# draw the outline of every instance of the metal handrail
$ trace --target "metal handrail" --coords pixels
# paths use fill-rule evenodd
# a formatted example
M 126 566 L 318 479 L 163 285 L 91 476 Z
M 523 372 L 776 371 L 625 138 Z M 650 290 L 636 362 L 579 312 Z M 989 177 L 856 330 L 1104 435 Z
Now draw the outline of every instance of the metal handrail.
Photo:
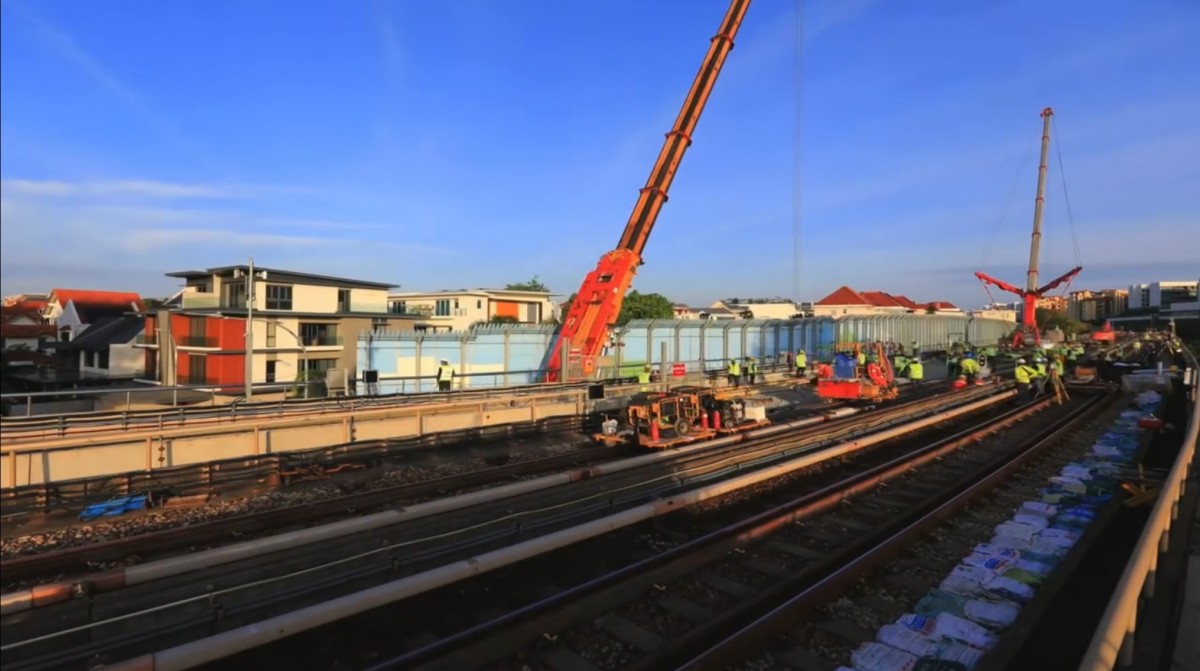
M 0 433 L 8 440 L 41 439 L 48 432 L 59 437 L 77 434 L 92 434 L 111 431 L 122 432 L 137 430 L 150 426 L 166 426 L 181 427 L 193 423 L 198 424 L 227 423 L 243 418 L 258 419 L 306 414 L 319 414 L 418 405 L 424 402 L 442 403 L 449 399 L 464 401 L 496 397 L 580 390 L 589 382 L 570 383 L 534 383 L 503 387 L 461 388 L 451 392 L 432 392 L 310 399 L 292 399 L 244 404 L 232 404 L 179 407 L 162 410 L 129 410 L 121 412 L 76 413 L 45 417 L 41 416 L 7 417 L 0 424 Z M 700 375 L 707 377 L 724 374 L 724 360 L 720 360 L 721 368 L 709 368 L 707 362 L 688 362 L 691 380 Z M 760 373 L 775 372 L 789 364 L 766 362 L 760 365 Z M 620 375 L 614 371 L 614 375 L 603 381 L 611 384 L 634 380 L 634 374 Z M 479 372 L 455 377 L 498 376 L 504 372 Z M 668 375 L 662 384 L 676 384 L 685 380 Z M 429 380 L 433 375 L 407 378 L 381 378 L 381 382 L 391 379 Z M 119 390 L 131 393 L 164 389 L 159 387 L 134 390 Z M 57 394 L 62 392 L 34 392 L 17 396 Z M 523 374 L 519 371 L 507 371 L 511 375 Z
M 1127 666 L 1132 665 L 1136 627 L 1141 596 L 1153 597 L 1159 557 L 1168 547 L 1171 527 L 1178 517 L 1179 501 L 1183 497 L 1200 435 L 1200 385 L 1193 387 L 1194 402 L 1184 442 L 1164 483 L 1153 509 L 1116 589 L 1110 600 L 1079 668 L 1091 671 L 1110 671 L 1119 665 Z M 1190 361 L 1194 376 L 1200 376 L 1200 367 L 1194 354 L 1185 349 L 1185 355 Z

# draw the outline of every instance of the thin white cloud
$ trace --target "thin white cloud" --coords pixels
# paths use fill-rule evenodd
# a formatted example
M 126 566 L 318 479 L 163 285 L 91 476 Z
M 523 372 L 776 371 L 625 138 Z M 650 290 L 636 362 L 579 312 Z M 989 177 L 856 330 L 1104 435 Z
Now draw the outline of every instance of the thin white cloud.
M 61 197 L 84 196 L 96 197 L 117 196 L 137 196 L 151 198 L 177 199 L 200 198 L 229 198 L 238 197 L 239 193 L 225 188 L 201 185 L 178 184 L 146 180 L 134 180 L 91 182 L 40 181 L 36 180 L 12 179 L 0 181 L 0 190 L 16 194 L 49 197 Z
M 190 138 L 185 135 L 164 115 L 153 108 L 146 98 L 125 83 L 81 46 L 68 34 L 40 17 L 22 3 L 9 0 L 4 3 L 4 7 L 12 10 L 34 29 L 35 33 L 47 48 L 63 59 L 70 62 L 133 111 L 165 139 L 191 154 L 194 159 L 210 167 L 217 167 L 214 161 Z

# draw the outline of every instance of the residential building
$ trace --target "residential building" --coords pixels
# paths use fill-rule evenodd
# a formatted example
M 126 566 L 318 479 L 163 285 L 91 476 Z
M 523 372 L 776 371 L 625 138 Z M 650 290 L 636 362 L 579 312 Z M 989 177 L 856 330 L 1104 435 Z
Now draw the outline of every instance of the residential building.
M 695 320 L 700 318 L 700 312 L 704 309 L 698 309 L 690 307 L 684 304 L 673 304 L 674 319 L 687 320 Z
M 145 308 L 141 298 L 136 292 L 120 292 L 66 289 L 56 289 L 49 294 L 42 314 L 47 323 L 55 325 L 59 341 L 68 342 L 79 335 L 95 322 L 125 314 L 140 312 Z
M 1036 309 L 1046 309 L 1052 312 L 1059 313 L 1066 313 L 1068 309 L 1068 298 L 1065 296 L 1044 296 L 1036 300 Z
M 417 330 L 436 331 L 468 331 L 474 325 L 495 321 L 510 323 L 535 324 L 559 319 L 558 310 L 550 292 L 495 289 L 461 289 L 430 292 L 415 292 L 393 293 L 387 297 L 390 312 L 397 314 L 415 314 L 422 318 Z
M 0 348 L 3 352 L 4 362 L 9 365 L 20 366 L 49 365 L 53 363 L 53 357 L 46 351 L 55 339 L 56 330 L 53 325 L 46 324 L 39 309 L 19 301 L 15 301 L 0 308 Z
M 1068 296 L 1068 305 L 1067 316 L 1075 321 L 1090 322 L 1102 321 L 1123 314 L 1127 308 L 1129 293 L 1123 290 L 1108 289 L 1099 291 L 1084 290 L 1071 292 Z
M 76 377 L 82 380 L 94 381 L 99 379 L 122 380 L 132 380 L 144 377 L 146 356 L 138 346 L 139 337 L 144 331 L 145 321 L 142 316 L 135 314 L 105 317 L 93 323 L 78 336 L 67 342 L 59 342 L 55 350 L 61 363 L 58 377 Z
M 1007 321 L 1016 324 L 1018 313 L 1016 309 L 1011 307 L 1002 307 L 1003 304 L 991 304 L 981 309 L 970 311 L 969 315 L 975 318 L 980 318 Z
M 813 304 L 812 309 L 814 316 L 837 316 L 863 314 L 900 314 L 921 312 L 925 311 L 925 307 L 903 295 L 895 295 L 880 291 L 859 292 L 847 286 L 843 286 Z
M 710 307 L 708 308 L 701 308 L 697 309 L 697 318 L 703 320 L 733 320 L 739 318 L 739 314 L 725 307 Z
M 253 337 L 252 382 L 256 384 L 294 382 L 304 370 L 317 377 L 334 368 L 356 374 L 358 336 L 377 330 L 412 330 L 418 316 L 388 311 L 388 290 L 396 285 L 269 268 L 255 267 L 254 291 L 249 293 L 249 267 L 242 265 L 170 273 L 166 276 L 184 280 L 184 289 L 160 309 L 146 313 L 139 347 L 145 350 L 146 378 L 162 384 L 192 384 L 227 388 L 245 385 L 248 295 L 254 296 L 250 326 Z
M 45 308 L 48 301 L 48 296 L 41 294 L 20 294 L 4 297 L 3 302 L 3 307 L 8 308 L 17 308 L 23 310 L 40 312 Z
M 775 298 L 770 299 L 727 299 L 715 302 L 711 308 L 723 308 L 737 315 L 748 314 L 754 319 L 789 319 L 798 312 L 796 303 L 790 300 Z
M 1188 303 L 1197 301 L 1198 281 L 1157 281 L 1155 282 L 1131 285 L 1128 294 L 1128 311 L 1146 311 L 1150 310 L 1169 311 L 1177 303 Z
M 945 301 L 932 301 L 923 305 L 924 311 L 927 313 L 954 313 L 961 314 L 963 311 L 952 303 Z

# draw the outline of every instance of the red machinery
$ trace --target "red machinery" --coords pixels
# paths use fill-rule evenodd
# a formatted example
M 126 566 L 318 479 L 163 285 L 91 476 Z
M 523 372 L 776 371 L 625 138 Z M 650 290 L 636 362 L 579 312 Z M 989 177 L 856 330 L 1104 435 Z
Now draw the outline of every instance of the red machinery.
M 1106 321 L 1102 329 L 1095 331 L 1091 334 L 1091 339 L 1095 342 L 1115 342 L 1116 338 L 1116 334 L 1113 330 L 1110 322 Z
M 1036 322 L 1036 309 L 1038 300 L 1048 292 L 1074 278 L 1083 269 L 1078 266 L 1043 286 L 1038 288 L 1038 262 L 1042 230 L 1042 219 L 1045 197 L 1045 180 L 1048 170 L 1048 157 L 1050 141 L 1050 126 L 1053 110 L 1047 106 L 1041 114 L 1043 121 L 1043 131 L 1030 254 L 1026 288 L 1022 290 L 1013 285 L 990 276 L 980 271 L 974 274 L 982 281 L 1019 296 L 1023 299 L 1023 312 L 1021 324 L 1014 332 L 1012 346 L 1019 349 L 1029 344 L 1041 345 L 1040 334 Z
M 826 400 L 878 401 L 894 399 L 898 396 L 898 389 L 894 377 L 894 373 L 882 344 L 876 343 L 865 348 L 874 353 L 876 360 L 863 366 L 857 366 L 857 358 L 864 348 L 857 343 L 847 347 L 850 355 L 837 355 L 843 359 L 835 362 L 828 377 L 822 376 L 817 382 L 817 395 Z
M 596 370 L 596 358 L 601 355 L 609 340 L 609 330 L 616 320 L 638 267 L 649 235 L 667 198 L 667 194 L 721 69 L 734 44 L 734 40 L 751 0 L 732 0 L 716 36 L 712 39 L 706 56 L 645 185 L 642 189 L 617 248 L 603 256 L 594 270 L 586 276 L 547 354 L 545 364 L 547 382 L 577 380 L 591 376 Z

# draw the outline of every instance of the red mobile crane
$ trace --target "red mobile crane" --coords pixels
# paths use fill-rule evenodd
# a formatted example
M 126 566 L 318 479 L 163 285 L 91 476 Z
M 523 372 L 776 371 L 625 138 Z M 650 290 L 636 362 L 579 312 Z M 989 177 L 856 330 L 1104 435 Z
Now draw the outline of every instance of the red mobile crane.
M 1027 274 L 1027 284 L 1024 290 L 979 271 L 974 274 L 986 284 L 991 284 L 1002 290 L 1020 296 L 1023 300 L 1023 315 L 1021 325 L 1014 331 L 1012 346 L 1018 349 L 1029 343 L 1030 335 L 1035 344 L 1040 345 L 1040 332 L 1036 323 L 1036 313 L 1037 301 L 1050 291 L 1074 278 L 1083 268 L 1078 266 L 1043 286 L 1038 288 L 1038 265 L 1042 225 L 1042 219 L 1045 196 L 1045 181 L 1048 170 L 1048 157 L 1050 142 L 1050 127 L 1053 110 L 1047 106 L 1041 113 L 1043 120 L 1043 131 L 1029 262 Z
M 586 276 L 547 354 L 545 365 L 547 382 L 574 380 L 590 376 L 595 372 L 596 360 L 608 343 L 609 330 L 619 315 L 624 299 L 638 268 L 649 235 L 668 197 L 667 193 L 687 149 L 698 121 L 722 67 L 734 43 L 735 38 L 751 0 L 732 0 L 718 32 L 711 40 L 709 49 L 671 131 L 667 133 L 663 148 L 629 218 L 617 248 L 603 256 L 594 270 Z

